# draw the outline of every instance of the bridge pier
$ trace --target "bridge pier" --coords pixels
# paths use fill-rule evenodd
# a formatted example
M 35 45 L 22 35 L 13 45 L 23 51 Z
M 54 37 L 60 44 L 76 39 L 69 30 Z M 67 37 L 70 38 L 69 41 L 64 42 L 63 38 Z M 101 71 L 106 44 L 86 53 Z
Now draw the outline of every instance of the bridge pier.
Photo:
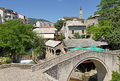
M 94 60 L 92 60 L 96 67 L 97 73 L 97 80 L 100 81 L 110 81 L 111 80 L 111 76 L 112 72 L 111 72 L 106 68 L 105 67 L 105 66 L 98 61 Z

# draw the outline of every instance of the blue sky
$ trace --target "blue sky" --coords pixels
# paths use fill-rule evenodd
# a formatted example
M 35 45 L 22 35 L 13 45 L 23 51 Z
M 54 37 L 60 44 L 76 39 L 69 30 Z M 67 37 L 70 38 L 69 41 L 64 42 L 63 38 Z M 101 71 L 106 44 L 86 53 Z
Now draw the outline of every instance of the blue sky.
M 26 16 L 27 17 L 37 18 L 41 18 L 46 19 L 50 21 L 55 22 L 60 18 L 64 17 L 65 16 L 79 16 L 80 5 L 81 7 L 82 5 L 83 11 L 83 18 L 85 19 L 87 18 L 94 13 L 97 9 L 97 7 L 96 7 L 100 2 L 100 0 L 0 0 L 0 7 L 2 7 L 6 8 L 11 9 Z

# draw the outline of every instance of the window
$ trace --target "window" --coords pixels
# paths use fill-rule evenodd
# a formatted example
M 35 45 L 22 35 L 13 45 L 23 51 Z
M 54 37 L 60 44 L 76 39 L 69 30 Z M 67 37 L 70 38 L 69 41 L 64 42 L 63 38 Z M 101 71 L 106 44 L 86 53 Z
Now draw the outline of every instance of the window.
M 8 16 L 5 16 L 6 19 Z
M 5 18 L 11 18 L 11 16 L 6 15 Z
M 82 30 L 82 34 L 84 34 L 84 30 Z
M 64 23 L 64 26 L 66 26 L 66 23 Z
M 74 34 L 74 30 L 72 30 L 72 34 Z

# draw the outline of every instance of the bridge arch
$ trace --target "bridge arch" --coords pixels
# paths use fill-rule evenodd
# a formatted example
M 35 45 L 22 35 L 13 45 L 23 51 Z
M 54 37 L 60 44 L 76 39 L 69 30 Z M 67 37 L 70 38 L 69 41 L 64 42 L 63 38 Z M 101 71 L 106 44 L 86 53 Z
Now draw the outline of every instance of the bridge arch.
M 57 74 L 58 74 L 58 80 L 61 81 L 69 81 L 70 77 L 71 74 L 76 67 L 83 62 L 87 60 L 92 60 L 96 67 L 97 73 L 98 81 L 107 81 L 111 80 L 112 76 L 111 77 L 112 72 L 114 65 L 113 67 L 114 61 L 113 62 L 114 58 L 113 60 L 114 57 L 115 56 L 107 52 L 101 52 L 93 51 L 89 51 L 81 52 L 79 49 L 77 52 L 75 51 L 71 53 L 73 54 L 69 53 L 70 57 L 69 59 L 65 60 L 63 60 L 65 61 L 58 64 L 58 68 L 59 70 Z M 71 56 L 72 55 L 74 56 Z
M 78 65 L 87 60 L 92 60 L 94 63 L 96 67 L 98 75 L 98 81 L 110 81 L 112 77 L 111 74 L 112 76 L 112 71 L 119 71 L 119 69 L 118 62 L 119 64 L 118 57 L 116 57 L 120 54 L 118 53 L 109 51 L 107 52 L 100 52 L 96 51 L 84 50 L 80 49 L 75 51 L 69 52 L 66 54 L 61 55 L 57 57 L 47 61 L 47 62 L 40 64 L 38 64 L 32 67 L 32 71 L 34 71 L 41 70 L 42 72 L 47 74 L 58 81 L 69 81 L 70 76 L 72 72 Z
M 85 61 L 90 60 L 95 64 L 97 72 L 97 77 L 98 81 L 108 81 L 109 76 L 110 77 L 109 73 L 109 69 L 105 63 L 100 59 L 95 57 L 86 57 L 88 58 L 80 59 L 81 60 L 77 63 L 76 63 L 72 70 L 71 70 L 67 80 L 68 81 L 70 80 L 70 77 L 72 73 L 79 65 Z

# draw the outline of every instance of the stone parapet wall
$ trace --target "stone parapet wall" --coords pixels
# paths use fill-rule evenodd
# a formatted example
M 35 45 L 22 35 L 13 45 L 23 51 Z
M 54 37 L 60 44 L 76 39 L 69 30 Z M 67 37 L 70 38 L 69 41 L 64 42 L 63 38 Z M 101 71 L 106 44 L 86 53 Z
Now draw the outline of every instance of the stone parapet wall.
M 78 51 L 72 51 L 69 55 L 69 51 L 68 54 L 63 54 L 55 58 L 48 60 L 48 61 L 41 64 L 38 64 L 34 66 L 32 66 L 32 71 L 43 70 L 41 69 L 49 68 L 61 62 L 71 58 L 76 55 L 71 53 L 76 53 L 77 54 L 76 52 Z M 81 50 L 81 52 L 77 52 L 80 54 L 80 53 L 84 53 L 85 51 L 86 50 Z
M 43 70 L 43 72 L 52 67 L 53 66 L 54 66 L 59 63 L 63 62 L 72 58 L 79 55 L 84 53 L 88 53 L 91 52 L 91 53 L 95 52 L 95 54 L 100 53 L 98 51 L 94 51 L 79 49 L 81 50 L 77 50 L 70 52 L 66 53 L 68 54 L 63 54 L 55 58 L 49 60 L 41 64 L 39 64 L 32 66 L 32 71 Z M 108 54 L 118 54 L 116 52 L 108 51 L 107 52 L 103 52 L 101 53 Z
M 0 65 L 0 69 L 8 68 L 13 67 L 17 67 L 23 69 L 31 69 L 31 67 L 35 64 L 24 64 L 16 63 L 12 63 L 10 64 L 6 64 Z

